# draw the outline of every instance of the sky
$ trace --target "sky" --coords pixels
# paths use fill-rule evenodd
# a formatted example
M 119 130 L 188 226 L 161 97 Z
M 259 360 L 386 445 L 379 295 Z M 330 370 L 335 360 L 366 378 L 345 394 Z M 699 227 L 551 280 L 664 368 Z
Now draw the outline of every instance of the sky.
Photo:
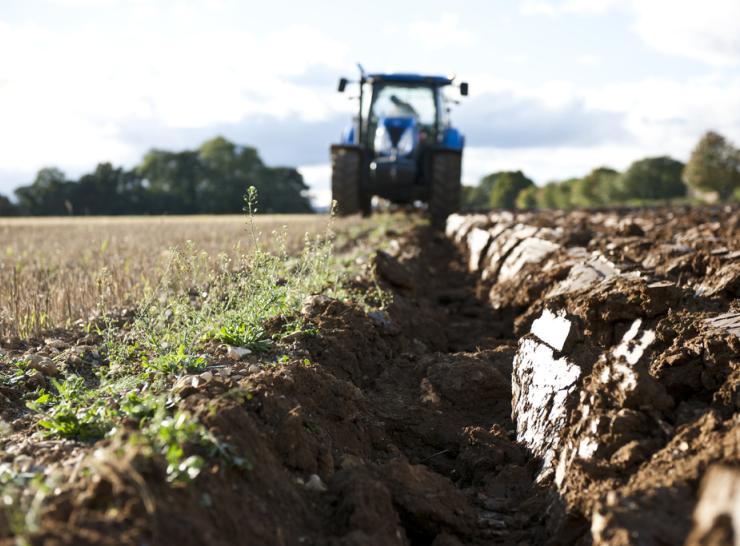
M 216 135 L 257 148 L 267 164 L 297 166 L 309 184 L 315 204 L 325 205 L 330 200 L 328 150 L 350 119 L 356 103 L 335 91 L 338 76 L 356 77 L 358 61 L 370 72 L 404 71 L 452 75 L 470 83 L 470 95 L 453 108 L 453 120 L 466 136 L 462 181 L 471 184 L 493 171 L 519 169 L 539 183 L 582 175 L 601 164 L 623 170 L 635 159 L 666 154 L 685 161 L 701 135 L 712 128 L 740 145 L 740 0 L 424 0 L 356 2 L 326 0 L 319 2 L 269 0 L 0 0 L 0 192 L 9 195 L 18 186 L 30 183 L 40 168 L 53 165 L 75 178 L 105 161 L 131 168 L 149 148 L 189 149 Z

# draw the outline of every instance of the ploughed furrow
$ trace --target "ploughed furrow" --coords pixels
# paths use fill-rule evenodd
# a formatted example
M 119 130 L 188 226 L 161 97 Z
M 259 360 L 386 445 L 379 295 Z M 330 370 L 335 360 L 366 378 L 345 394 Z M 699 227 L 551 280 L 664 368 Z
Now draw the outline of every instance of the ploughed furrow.
M 264 364 L 256 354 L 236 363 L 213 349 L 206 372 L 178 377 L 168 402 L 190 413 L 251 466 L 249 470 L 211 462 L 189 485 L 167 483 L 163 467 L 125 434 L 93 444 L 50 440 L 18 433 L 5 447 L 6 453 L 62 474 L 57 485 L 37 507 L 40 522 L 30 541 L 35 544 L 217 544 L 372 546 L 534 545 L 736 545 L 740 532 L 740 302 L 740 211 L 736 208 L 658 210 L 449 216 L 445 234 L 422 228 L 386 232 L 387 244 L 364 261 L 352 288 L 384 296 L 383 311 L 368 311 L 355 303 L 315 295 L 306 300 L 301 313 L 311 328 L 281 341 L 274 366 Z M 11 543 L 8 523 L 0 516 L 0 544 Z
M 740 212 L 737 207 L 720 208 L 521 214 L 502 213 L 450 217 L 446 235 L 467 254 L 469 271 L 478 275 L 493 310 L 512 315 L 517 344 L 512 366 L 512 411 L 517 441 L 536 462 L 535 482 L 549 490 L 545 522 L 547 540 L 554 543 L 662 545 L 667 544 L 736 544 L 740 536 L 740 317 Z

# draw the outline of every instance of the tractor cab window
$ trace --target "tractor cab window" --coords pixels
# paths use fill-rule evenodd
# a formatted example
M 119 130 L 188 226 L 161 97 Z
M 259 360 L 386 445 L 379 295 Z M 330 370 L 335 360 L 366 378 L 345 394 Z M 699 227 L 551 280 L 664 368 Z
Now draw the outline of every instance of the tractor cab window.
M 380 117 L 415 117 L 420 125 L 425 125 L 431 128 L 435 126 L 437 111 L 434 90 L 430 87 L 414 87 L 397 85 L 376 86 L 371 109 L 372 122 L 376 122 Z

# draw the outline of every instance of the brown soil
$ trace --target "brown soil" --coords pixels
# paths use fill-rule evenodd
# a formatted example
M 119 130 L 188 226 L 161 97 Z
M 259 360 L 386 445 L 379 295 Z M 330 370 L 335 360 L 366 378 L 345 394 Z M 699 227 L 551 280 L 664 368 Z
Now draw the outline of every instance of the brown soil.
M 298 336 L 285 349 L 292 361 L 251 373 L 221 367 L 208 381 L 180 391 L 181 405 L 195 413 L 218 437 L 232 444 L 253 466 L 248 472 L 213 464 L 190 485 L 167 484 L 162 466 L 124 442 L 103 441 L 94 446 L 32 438 L 16 392 L 4 392 L 4 416 L 18 431 L 5 446 L 6 458 L 27 457 L 32 465 L 61 467 L 65 479 L 45 502 L 35 544 L 105 544 L 412 545 L 453 546 L 463 544 L 682 544 L 689 533 L 701 478 L 713 462 L 738 465 L 740 343 L 735 334 L 709 326 L 705 320 L 738 311 L 738 210 L 617 213 L 613 224 L 581 213 L 521 216 L 515 220 L 537 227 L 542 237 L 560 246 L 543 261 L 527 264 L 510 280 L 482 279 L 478 271 L 468 272 L 468 249 L 424 228 L 397 235 L 389 253 L 377 252 L 356 283 L 370 291 L 376 282 L 394 295 L 387 311 L 368 313 L 350 303 L 316 297 L 303 308 L 319 334 Z M 531 339 L 530 328 L 546 307 L 567 312 L 575 332 L 561 351 L 583 370 L 560 429 L 550 431 L 560 447 L 549 471 L 522 438 L 512 417 L 512 377 L 523 339 Z M 610 352 L 638 316 L 657 337 L 636 372 L 641 389 L 627 392 L 613 386 Z M 650 271 L 650 278 L 619 275 L 575 292 L 555 292 L 578 263 L 572 248 L 599 251 L 626 270 Z M 596 428 L 597 458 L 568 462 L 568 449 L 588 437 L 581 409 L 588 406 L 602 428 Z M 10 534 L 0 512 L 0 537 Z M 558 463 L 566 470 L 565 479 L 553 472 Z M 505 248 L 510 256 L 517 242 Z

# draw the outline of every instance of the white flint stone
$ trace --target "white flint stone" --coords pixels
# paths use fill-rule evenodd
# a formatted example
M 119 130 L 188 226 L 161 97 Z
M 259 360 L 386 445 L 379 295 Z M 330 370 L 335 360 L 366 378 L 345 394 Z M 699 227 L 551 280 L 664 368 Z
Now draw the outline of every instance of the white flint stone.
M 528 337 L 521 340 L 514 360 L 512 389 L 513 393 L 512 417 L 516 425 L 517 440 L 526 446 L 534 454 L 543 460 L 542 472 L 549 471 L 560 442 L 559 432 L 565 424 L 567 416 L 566 401 L 573 392 L 581 373 L 580 368 L 565 357 L 555 359 L 553 349 L 533 338 Z
M 313 491 L 320 492 L 324 492 L 328 490 L 328 488 L 317 474 L 312 474 L 306 482 L 305 485 L 306 489 Z
M 580 459 L 589 460 L 595 454 L 599 446 L 599 444 L 593 437 L 587 436 L 580 441 L 578 449 L 578 455 Z
M 641 335 L 638 340 L 638 336 L 642 323 L 642 319 L 636 319 L 625 334 L 622 339 L 619 345 L 613 349 L 612 353 L 615 358 L 623 358 L 631 365 L 635 365 L 642 357 L 645 351 L 655 341 L 655 332 L 651 330 L 643 330 Z
M 465 221 L 466 216 L 458 214 L 451 214 L 447 219 L 446 224 L 445 233 L 448 238 L 453 238 Z
M 541 340 L 557 351 L 562 352 L 574 329 L 573 323 L 565 317 L 565 311 L 561 310 L 556 314 L 546 308 L 543 312 L 540 317 L 533 322 L 530 331 Z
M 246 348 L 240 347 L 229 346 L 226 355 L 228 359 L 235 360 L 240 360 L 251 353 L 252 351 Z
M 700 497 L 694 512 L 694 527 L 686 544 L 706 544 L 705 539 L 712 535 L 713 528 L 722 520 L 728 521 L 733 532 L 735 545 L 740 545 L 740 469 L 725 466 L 717 465 L 710 468 L 706 473 L 702 483 Z
M 490 233 L 486 230 L 478 228 L 473 228 L 467 236 L 467 241 L 469 256 L 469 262 L 468 267 L 469 271 L 474 272 L 479 269 L 481 258 L 491 239 Z

